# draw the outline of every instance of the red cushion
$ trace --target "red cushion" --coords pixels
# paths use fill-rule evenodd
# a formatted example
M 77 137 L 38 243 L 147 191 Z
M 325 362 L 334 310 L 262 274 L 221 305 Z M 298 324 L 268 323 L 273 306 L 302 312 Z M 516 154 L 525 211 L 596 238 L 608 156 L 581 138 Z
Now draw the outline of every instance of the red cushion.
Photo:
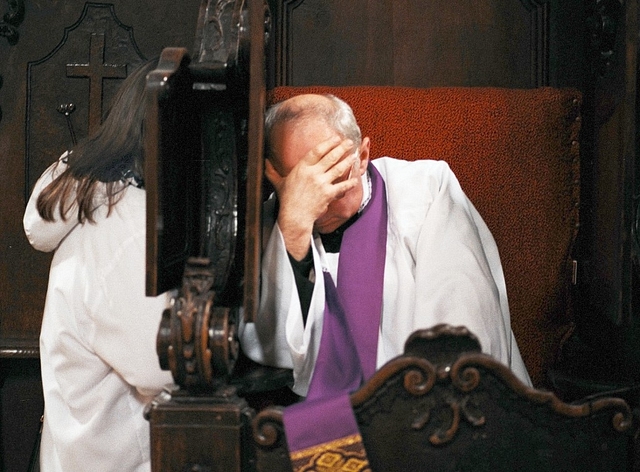
M 552 361 L 561 340 L 569 328 L 571 319 L 569 296 L 571 277 L 570 253 L 578 227 L 580 95 L 576 90 L 547 88 L 519 89 L 445 87 L 424 89 L 379 86 L 319 87 L 280 87 L 269 92 L 268 103 L 274 103 L 300 93 L 331 93 L 342 98 L 352 106 L 364 136 L 371 137 L 371 158 L 388 156 L 409 160 L 428 158 L 447 161 L 459 179 L 464 190 L 482 215 L 497 241 L 505 272 L 513 329 L 535 386 L 545 386 L 544 372 Z

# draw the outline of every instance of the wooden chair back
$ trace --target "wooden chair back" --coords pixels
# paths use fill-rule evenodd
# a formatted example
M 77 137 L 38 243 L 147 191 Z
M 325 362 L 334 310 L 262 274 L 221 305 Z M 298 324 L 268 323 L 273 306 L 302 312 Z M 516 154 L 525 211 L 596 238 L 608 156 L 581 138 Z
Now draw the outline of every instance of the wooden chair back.
M 518 89 L 478 87 L 451 87 L 417 88 L 384 86 L 314 87 L 287 87 L 271 89 L 267 98 L 268 103 L 274 103 L 300 93 L 331 93 L 347 101 L 352 107 L 364 136 L 371 137 L 371 158 L 387 156 L 409 160 L 426 159 L 446 160 L 456 174 L 464 190 L 484 218 L 498 245 L 505 275 L 513 330 L 535 386 L 547 386 L 545 372 L 554 361 L 560 345 L 571 329 L 572 250 L 578 228 L 579 184 L 579 140 L 581 94 L 575 90 L 550 88 Z

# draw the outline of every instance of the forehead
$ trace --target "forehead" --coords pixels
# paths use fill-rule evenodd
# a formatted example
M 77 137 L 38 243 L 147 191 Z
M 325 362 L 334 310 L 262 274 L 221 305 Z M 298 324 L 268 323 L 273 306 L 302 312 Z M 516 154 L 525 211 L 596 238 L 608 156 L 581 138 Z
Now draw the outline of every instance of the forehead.
M 340 135 L 326 121 L 320 118 L 306 118 L 306 119 L 283 122 L 278 124 L 272 129 L 271 142 L 271 152 L 277 166 L 281 166 L 283 170 L 289 171 L 303 156 L 320 143 L 334 136 Z

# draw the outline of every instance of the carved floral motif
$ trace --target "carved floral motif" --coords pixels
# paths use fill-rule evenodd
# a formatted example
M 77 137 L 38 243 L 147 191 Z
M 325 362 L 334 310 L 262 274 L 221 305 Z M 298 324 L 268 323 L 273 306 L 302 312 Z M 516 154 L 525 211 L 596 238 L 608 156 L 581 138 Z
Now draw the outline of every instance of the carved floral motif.
M 632 420 L 631 410 L 623 399 L 612 397 L 587 398 L 583 403 L 566 404 L 551 392 L 533 389 L 520 382 L 508 368 L 479 350 L 479 345 L 465 328 L 439 325 L 431 329 L 418 331 L 411 336 L 405 348 L 405 353 L 386 364 L 360 389 L 351 395 L 351 402 L 367 452 L 376 451 L 374 455 L 368 454 L 372 468 L 397 463 L 397 470 L 410 470 L 408 464 L 431 463 L 435 470 L 478 470 L 479 461 L 490 463 L 484 470 L 521 470 L 521 464 L 533 465 L 532 470 L 560 470 L 543 466 L 563 464 L 565 460 L 583 461 L 576 470 L 598 457 L 615 444 L 624 444 L 631 432 Z M 282 459 L 287 453 L 282 407 L 272 407 L 261 411 L 253 421 L 253 440 L 257 447 L 258 462 L 266 467 L 258 470 L 288 470 Z M 398 448 L 403 448 L 404 461 L 398 454 Z M 611 470 L 595 466 L 593 470 Z
M 23 21 L 25 11 L 24 0 L 7 0 L 9 6 L 9 10 L 3 17 L 2 21 L 0 21 L 0 36 L 4 36 L 11 46 L 17 44 L 19 38 L 19 34 L 17 28 Z
M 190 258 L 186 264 L 183 286 L 179 296 L 174 301 L 173 306 L 164 312 L 158 337 L 158 351 L 162 367 L 171 371 L 176 383 L 189 389 L 211 389 L 229 374 L 232 369 L 238 354 L 238 347 L 236 339 L 234 318 L 228 308 L 213 306 L 215 294 L 211 289 L 213 284 L 213 274 L 210 261 L 205 258 Z

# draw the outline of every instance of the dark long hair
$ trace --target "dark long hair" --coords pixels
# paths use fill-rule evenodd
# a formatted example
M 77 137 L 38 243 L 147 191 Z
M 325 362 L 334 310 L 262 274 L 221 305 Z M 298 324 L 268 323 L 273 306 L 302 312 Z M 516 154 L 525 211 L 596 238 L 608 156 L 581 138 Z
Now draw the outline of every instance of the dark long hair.
M 50 221 L 55 220 L 55 209 L 59 208 L 61 217 L 66 221 L 67 213 L 77 205 L 77 217 L 80 222 L 88 221 L 93 222 L 93 213 L 97 206 L 98 199 L 106 199 L 109 214 L 114 206 L 120 199 L 127 184 L 122 178 L 127 175 L 133 175 L 143 180 L 144 157 L 143 152 L 143 126 L 146 116 L 146 76 L 157 66 L 157 58 L 146 62 L 134 70 L 122 83 L 113 101 L 105 120 L 95 132 L 75 145 L 67 156 L 68 168 L 46 187 L 38 197 L 37 208 L 43 219 Z

